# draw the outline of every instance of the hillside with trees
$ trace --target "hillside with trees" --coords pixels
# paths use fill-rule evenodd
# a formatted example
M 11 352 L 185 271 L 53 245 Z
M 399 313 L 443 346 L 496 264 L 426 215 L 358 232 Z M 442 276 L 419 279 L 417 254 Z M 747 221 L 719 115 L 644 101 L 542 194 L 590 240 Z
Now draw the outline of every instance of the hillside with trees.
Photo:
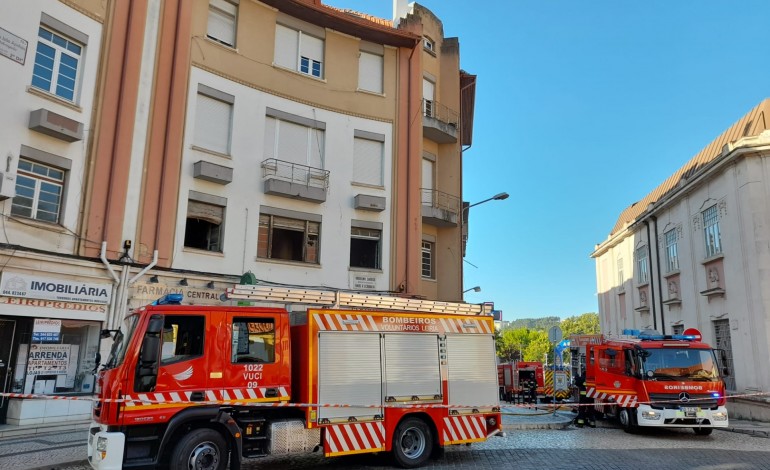
M 545 317 L 537 319 L 521 319 L 510 323 L 507 327 L 496 334 L 496 343 L 497 353 L 501 362 L 510 362 L 515 360 L 534 361 L 544 361 L 547 353 L 549 365 L 554 361 L 553 345 L 548 341 L 548 331 L 552 326 L 557 325 L 561 328 L 564 339 L 573 334 L 599 334 L 599 318 L 597 313 L 585 313 L 580 315 L 567 318 L 563 320 L 558 317 Z M 568 352 L 564 359 L 568 361 Z

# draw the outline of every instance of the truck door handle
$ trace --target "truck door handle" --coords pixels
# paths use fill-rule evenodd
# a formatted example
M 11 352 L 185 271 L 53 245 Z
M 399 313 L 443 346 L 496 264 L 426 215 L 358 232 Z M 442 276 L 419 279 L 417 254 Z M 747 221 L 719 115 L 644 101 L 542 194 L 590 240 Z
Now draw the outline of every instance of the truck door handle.
M 204 392 L 200 391 L 195 391 L 197 392 L 192 392 L 190 396 L 190 401 L 203 401 L 204 399 Z

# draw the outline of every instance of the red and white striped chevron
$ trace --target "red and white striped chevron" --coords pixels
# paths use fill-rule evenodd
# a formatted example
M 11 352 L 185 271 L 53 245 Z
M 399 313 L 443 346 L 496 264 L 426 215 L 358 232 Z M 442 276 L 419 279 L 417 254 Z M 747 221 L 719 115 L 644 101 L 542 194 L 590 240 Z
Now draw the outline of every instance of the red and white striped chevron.
M 368 331 L 375 332 L 384 330 L 379 323 L 381 318 L 370 315 L 364 315 L 352 314 L 342 315 L 317 313 L 312 316 L 321 331 Z M 492 330 L 488 321 L 472 318 L 437 318 L 438 326 L 446 333 L 466 333 L 491 334 Z
M 329 426 L 325 428 L 325 453 L 330 456 L 347 454 L 382 451 L 385 451 L 385 431 L 383 423 L 379 422 L 349 423 Z
M 215 390 L 205 390 L 205 402 L 227 402 L 232 404 L 247 403 L 257 401 L 267 400 L 266 391 L 272 388 L 264 387 L 259 388 L 235 389 L 223 390 L 219 389 Z M 139 407 L 159 404 L 182 403 L 180 404 L 191 403 L 200 404 L 201 400 L 195 401 L 189 400 L 194 391 L 175 392 L 166 392 L 139 394 L 128 394 L 125 398 L 127 407 Z M 269 398 L 278 401 L 288 397 L 288 393 L 284 387 L 278 387 L 278 396 Z
M 622 407 L 637 407 L 638 396 L 633 394 L 609 394 L 605 392 L 599 392 L 595 387 L 589 387 L 586 391 L 586 396 L 601 402 L 607 402 L 612 401 Z
M 442 436 L 443 444 L 448 444 L 463 443 L 486 439 L 486 428 L 483 416 L 451 416 L 444 418 L 444 428 L 442 432 Z

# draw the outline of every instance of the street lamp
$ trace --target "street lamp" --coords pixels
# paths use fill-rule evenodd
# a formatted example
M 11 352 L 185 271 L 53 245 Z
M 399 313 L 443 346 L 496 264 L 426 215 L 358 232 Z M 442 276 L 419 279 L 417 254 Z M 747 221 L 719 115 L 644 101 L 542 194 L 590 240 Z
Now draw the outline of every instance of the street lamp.
M 492 197 L 486 199 L 469 205 L 465 207 L 466 210 L 470 208 L 471 207 L 493 200 L 504 200 L 508 198 L 509 194 L 505 192 L 502 192 L 497 194 Z
M 469 292 L 469 291 L 480 292 L 481 290 L 480 286 L 477 286 L 473 287 L 464 291 L 463 290 L 463 294 Z

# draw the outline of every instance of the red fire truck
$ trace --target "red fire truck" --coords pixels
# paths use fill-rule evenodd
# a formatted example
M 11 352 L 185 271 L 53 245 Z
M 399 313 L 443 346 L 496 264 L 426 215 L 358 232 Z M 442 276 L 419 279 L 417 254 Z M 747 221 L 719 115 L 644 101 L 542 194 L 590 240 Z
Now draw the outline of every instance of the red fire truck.
M 688 329 L 681 335 L 662 335 L 656 332 L 642 332 L 635 336 L 618 339 L 603 338 L 600 342 L 586 345 L 586 382 L 587 396 L 594 399 L 598 411 L 618 418 L 626 432 L 633 432 L 638 426 L 677 427 L 692 427 L 697 435 L 710 435 L 714 427 L 727 427 L 728 423 L 724 382 L 721 377 L 726 371 L 720 371 L 715 351 L 707 344 L 702 342 L 700 333 L 694 329 Z
M 98 375 L 99 401 L 95 402 L 87 455 L 94 469 L 146 468 L 209 469 L 239 468 L 242 459 L 320 451 L 326 456 L 389 451 L 398 465 L 407 468 L 423 465 L 440 446 L 482 441 L 502 431 L 497 391 L 493 319 L 480 305 L 409 300 L 394 297 L 271 288 L 256 286 L 238 286 L 227 291 L 229 299 L 287 301 L 318 305 L 337 304 L 337 309 L 316 308 L 290 313 L 284 308 L 252 306 L 181 306 L 181 294 L 173 294 L 128 315 L 115 336 L 110 356 Z M 377 310 L 340 309 L 343 305 Z
M 513 402 L 517 396 L 522 396 L 529 391 L 525 389 L 524 384 L 530 381 L 535 381 L 537 388 L 537 394 L 542 396 L 544 389 L 544 383 L 543 366 L 542 362 L 534 361 L 516 361 L 512 363 L 498 364 L 498 382 L 501 398 L 507 401 Z

